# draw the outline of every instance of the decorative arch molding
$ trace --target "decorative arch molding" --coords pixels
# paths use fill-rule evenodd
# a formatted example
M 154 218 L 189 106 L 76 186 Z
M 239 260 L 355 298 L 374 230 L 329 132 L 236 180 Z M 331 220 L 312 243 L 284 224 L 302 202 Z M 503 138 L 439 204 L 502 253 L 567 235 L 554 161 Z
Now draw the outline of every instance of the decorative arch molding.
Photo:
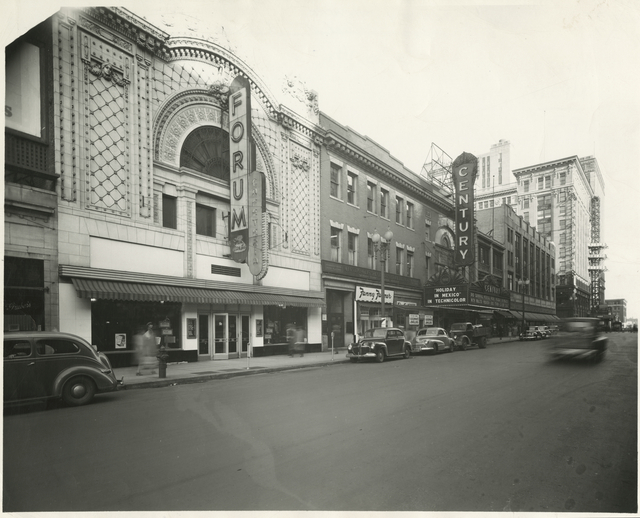
M 154 123 L 154 159 L 177 167 L 179 166 L 180 148 L 186 137 L 194 128 L 204 125 L 213 125 L 228 131 L 228 114 L 222 111 L 221 107 L 215 103 L 214 98 L 205 90 L 189 90 L 177 94 L 166 101 L 160 109 Z
M 434 242 L 444 247 L 443 241 L 443 237 L 448 238 L 450 245 L 450 249 L 455 249 L 455 238 L 453 233 L 451 229 L 447 227 L 441 227 L 436 231 L 435 238 Z
M 231 52 L 223 47 L 212 42 L 196 38 L 180 36 L 168 39 L 165 44 L 167 49 L 166 58 L 168 62 L 186 60 L 197 61 L 212 65 L 218 69 L 220 76 L 232 79 L 239 75 L 247 78 L 250 83 L 252 93 L 260 102 L 269 116 L 274 120 L 278 119 L 278 104 L 275 98 L 253 70 L 243 61 Z
M 166 101 L 160 109 L 153 128 L 154 136 L 154 160 L 178 168 L 180 164 L 180 152 L 187 136 L 195 129 L 202 126 L 216 126 L 228 132 L 229 126 L 228 113 L 221 108 L 213 96 L 205 90 L 190 90 L 177 94 Z M 279 187 L 276 178 L 274 163 L 268 145 L 256 126 L 252 124 L 252 134 L 263 166 L 267 181 L 267 198 L 278 201 Z

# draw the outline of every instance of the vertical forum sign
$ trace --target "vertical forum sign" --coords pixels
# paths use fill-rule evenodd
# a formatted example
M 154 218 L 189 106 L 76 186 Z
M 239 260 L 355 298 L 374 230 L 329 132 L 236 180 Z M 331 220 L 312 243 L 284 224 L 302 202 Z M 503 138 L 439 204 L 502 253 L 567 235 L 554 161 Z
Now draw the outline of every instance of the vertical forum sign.
M 247 260 L 249 237 L 249 199 L 248 176 L 251 165 L 251 91 L 250 84 L 247 78 L 238 75 L 230 85 L 229 106 L 230 167 L 230 184 L 231 189 L 230 206 L 230 246 L 232 259 L 236 262 L 244 264 Z
M 475 261 L 474 230 L 474 185 L 477 173 L 477 158 L 472 154 L 464 152 L 453 161 L 452 168 L 453 181 L 455 192 L 455 219 L 456 229 L 455 264 L 462 266 L 472 265 Z

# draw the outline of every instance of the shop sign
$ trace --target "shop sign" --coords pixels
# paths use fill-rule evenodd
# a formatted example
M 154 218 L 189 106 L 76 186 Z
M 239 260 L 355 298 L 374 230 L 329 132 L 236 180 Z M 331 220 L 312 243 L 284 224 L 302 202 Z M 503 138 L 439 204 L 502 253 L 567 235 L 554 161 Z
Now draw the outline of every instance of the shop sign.
M 424 325 L 427 326 L 432 326 L 433 324 L 433 314 L 429 314 L 431 315 L 425 315 L 424 318 Z
M 404 301 L 398 301 L 395 303 L 399 306 L 404 306 L 417 307 L 418 304 L 416 302 Z
M 381 290 L 378 288 L 373 288 L 367 287 L 357 286 L 355 296 L 356 301 L 361 302 L 381 303 Z M 385 290 L 385 303 L 393 304 L 394 296 L 394 290 Z
M 419 324 L 419 319 L 420 315 L 418 314 L 409 314 L 409 325 L 412 326 L 418 326 Z
M 247 78 L 238 75 L 230 85 L 229 106 L 230 170 L 231 188 L 230 209 L 230 223 L 229 227 L 231 255 L 234 262 L 243 263 L 247 262 L 249 238 L 249 196 L 248 175 L 251 163 L 251 93 L 250 84 Z
M 425 305 L 459 306 L 468 304 L 468 285 L 456 285 L 452 286 L 425 286 Z
M 485 293 L 473 291 L 470 291 L 470 304 L 484 306 L 494 308 L 509 309 L 509 299 Z
M 249 194 L 248 192 L 249 212 L 248 233 L 249 237 L 248 260 L 249 271 L 255 276 L 259 276 L 262 272 L 263 268 L 263 230 L 266 208 L 265 177 L 264 173 L 257 171 L 252 171 L 248 176 Z
M 477 159 L 474 155 L 464 152 L 453 161 L 452 168 L 453 181 L 455 192 L 455 228 L 456 232 L 455 251 L 455 263 L 460 266 L 473 265 L 475 261 L 474 244 L 474 187 L 477 171 Z

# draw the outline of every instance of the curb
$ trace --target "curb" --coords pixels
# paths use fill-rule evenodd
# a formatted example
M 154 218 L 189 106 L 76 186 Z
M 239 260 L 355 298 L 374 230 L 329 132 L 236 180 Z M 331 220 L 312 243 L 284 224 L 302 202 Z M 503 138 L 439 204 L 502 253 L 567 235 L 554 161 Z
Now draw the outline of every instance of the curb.
M 324 367 L 348 362 L 345 358 L 326 362 L 316 363 L 312 363 L 304 365 L 272 367 L 259 367 L 252 370 L 241 370 L 234 372 L 228 372 L 177 378 L 170 379 L 166 378 L 156 381 L 141 383 L 135 383 L 131 385 L 126 384 L 117 391 L 152 388 L 161 388 L 171 386 L 200 383 L 217 379 L 227 379 L 236 377 L 285 371 L 319 367 Z

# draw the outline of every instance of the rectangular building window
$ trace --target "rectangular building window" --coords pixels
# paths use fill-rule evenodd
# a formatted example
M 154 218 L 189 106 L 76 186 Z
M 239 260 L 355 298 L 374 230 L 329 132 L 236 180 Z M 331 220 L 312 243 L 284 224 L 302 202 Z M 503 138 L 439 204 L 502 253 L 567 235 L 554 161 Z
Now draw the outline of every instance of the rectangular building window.
M 566 185 L 566 172 L 561 172 L 559 175 L 559 180 L 560 185 Z
M 523 192 L 529 192 L 529 180 L 524 180 L 523 183 Z
M 402 275 L 403 254 L 404 250 L 401 248 L 396 248 L 396 258 L 395 273 L 398 275 Z
M 342 230 L 336 227 L 331 226 L 331 260 L 335 262 L 341 262 L 341 248 Z
M 548 175 L 544 177 L 544 185 L 545 189 L 552 187 L 551 186 L 551 177 L 552 176 Z
M 367 240 L 367 264 L 369 268 L 374 269 L 376 268 L 375 259 L 375 250 L 373 242 L 373 240 L 369 237 Z
M 196 234 L 212 237 L 216 237 L 216 209 L 214 208 L 198 204 L 196 204 Z
M 350 265 L 357 266 L 358 244 L 358 235 L 354 233 L 348 232 L 348 260 Z
M 162 198 L 163 202 L 162 211 L 163 227 L 177 229 L 177 198 L 163 194 Z
M 341 199 L 340 190 L 340 182 L 342 173 L 342 169 L 338 164 L 331 163 L 330 193 L 331 196 L 338 199 Z
M 388 208 L 389 200 L 389 192 L 381 187 L 380 192 L 380 216 L 384 218 L 389 218 Z
M 370 182 L 367 182 L 367 211 L 375 214 L 376 212 L 375 198 L 376 194 L 376 185 Z
M 352 172 L 348 172 L 347 179 L 347 201 L 349 204 L 356 205 L 358 204 L 357 195 L 357 175 Z
M 523 219 L 525 222 L 529 223 L 529 212 L 524 212 L 523 215 Z
M 413 273 L 413 253 L 408 250 L 407 249 L 406 256 L 406 276 L 411 277 L 412 277 Z
M 412 229 L 414 228 L 414 206 L 411 202 L 407 202 L 406 207 L 406 224 L 407 228 Z
M 529 205 L 530 203 L 529 199 L 524 199 L 523 202 L 523 209 L 529 209 Z
M 427 279 L 428 280 L 430 276 L 430 259 L 431 259 L 427 254 L 425 257 L 425 279 Z
M 503 270 L 503 255 L 502 253 L 495 250 L 493 252 L 493 268 L 499 270 Z
M 396 223 L 402 225 L 403 223 L 404 200 L 400 197 L 396 196 Z
M 538 190 L 542 190 L 544 186 L 543 181 L 544 183 L 544 179 L 542 176 L 538 176 L 540 177 L 537 177 L 537 188 Z

